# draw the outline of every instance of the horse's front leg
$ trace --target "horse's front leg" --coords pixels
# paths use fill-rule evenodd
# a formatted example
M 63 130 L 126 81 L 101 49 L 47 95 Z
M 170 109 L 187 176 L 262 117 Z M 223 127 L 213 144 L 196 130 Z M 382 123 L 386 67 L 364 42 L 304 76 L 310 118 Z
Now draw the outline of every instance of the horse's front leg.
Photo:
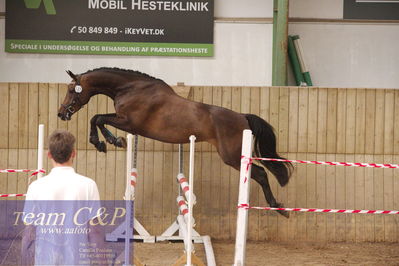
M 122 118 L 118 118 L 115 113 L 112 114 L 97 115 L 92 118 L 93 121 L 94 119 L 95 126 L 97 126 L 100 130 L 107 142 L 116 146 L 126 148 L 126 142 L 125 138 L 121 137 L 115 137 L 106 127 L 105 129 L 105 124 L 107 124 L 115 127 L 122 130 L 126 131 L 127 127 L 127 120 Z M 106 148 L 105 151 L 103 152 L 106 152 Z M 105 142 L 104 145 L 105 147 Z M 98 150 L 101 151 L 103 150 Z
M 106 145 L 104 141 L 100 141 L 99 139 L 97 127 L 97 122 L 96 124 L 97 119 L 102 115 L 96 115 L 92 117 L 90 121 L 90 136 L 89 141 L 95 146 L 98 151 L 102 152 L 106 152 Z

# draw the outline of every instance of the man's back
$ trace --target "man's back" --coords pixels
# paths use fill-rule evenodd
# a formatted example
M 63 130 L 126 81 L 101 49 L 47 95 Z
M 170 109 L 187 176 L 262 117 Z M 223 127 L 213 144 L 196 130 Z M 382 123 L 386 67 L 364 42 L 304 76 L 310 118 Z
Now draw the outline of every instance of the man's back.
M 29 187 L 26 200 L 98 200 L 100 199 L 97 187 L 95 183 L 92 179 L 83 176 L 76 173 L 72 167 L 54 167 L 48 175 L 32 183 Z
M 100 206 L 98 189 L 95 183 L 92 179 L 83 176 L 76 173 L 72 167 L 54 167 L 48 175 L 33 182 L 29 187 L 27 194 L 25 208 L 25 213 L 35 213 L 36 218 L 41 213 L 46 215 L 45 224 L 40 224 L 36 225 L 35 265 L 88 265 L 82 262 L 80 249 L 88 245 L 89 241 L 88 236 L 88 221 L 95 217 Z M 91 213 L 88 209 L 92 209 Z

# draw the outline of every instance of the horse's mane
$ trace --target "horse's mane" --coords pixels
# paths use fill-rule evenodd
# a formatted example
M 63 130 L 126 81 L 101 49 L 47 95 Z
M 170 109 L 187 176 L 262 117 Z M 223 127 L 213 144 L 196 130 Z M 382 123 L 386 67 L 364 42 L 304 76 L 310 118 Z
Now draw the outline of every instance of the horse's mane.
M 95 69 L 89 70 L 81 74 L 82 75 L 87 74 L 93 72 L 100 71 L 104 71 L 119 72 L 140 76 L 147 78 L 156 79 L 154 80 L 159 80 L 159 79 L 142 72 L 133 70 L 117 68 L 118 67 L 101 67 Z

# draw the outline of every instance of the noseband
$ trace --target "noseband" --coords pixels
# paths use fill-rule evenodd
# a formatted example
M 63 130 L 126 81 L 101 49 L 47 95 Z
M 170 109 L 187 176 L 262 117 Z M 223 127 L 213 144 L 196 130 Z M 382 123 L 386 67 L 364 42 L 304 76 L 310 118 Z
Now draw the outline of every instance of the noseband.
M 82 105 L 79 99 L 79 95 L 82 91 L 82 88 L 80 84 L 76 84 L 74 92 L 74 97 L 71 103 L 67 105 L 61 104 L 61 106 L 65 108 L 71 115 L 76 111 L 74 107 L 72 106 L 75 105 L 77 102 L 80 106 Z

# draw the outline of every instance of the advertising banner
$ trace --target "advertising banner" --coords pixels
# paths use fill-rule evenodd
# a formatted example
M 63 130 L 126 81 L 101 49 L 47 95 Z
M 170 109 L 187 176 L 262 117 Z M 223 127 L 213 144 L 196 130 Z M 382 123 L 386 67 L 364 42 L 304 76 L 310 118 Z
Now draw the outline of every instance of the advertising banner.
M 0 210 L 2 214 L 0 221 L 0 259 L 1 265 L 71 265 L 79 266 L 100 265 L 125 265 L 124 256 L 126 249 L 133 256 L 133 243 L 127 242 L 129 246 L 125 246 L 124 238 L 119 239 L 115 232 L 126 227 L 125 225 L 127 209 L 126 201 L 23 201 L 15 200 L 6 201 L 2 200 L 0 204 Z M 114 242 L 107 241 L 110 237 Z
M 346 19 L 375 20 L 399 20 L 399 0 L 344 0 L 344 9 L 343 18 Z
M 133 55 L 164 56 L 213 56 L 213 16 L 214 4 L 213 0 L 6 0 L 6 38 L 5 51 L 12 53 L 49 53 L 82 54 Z

